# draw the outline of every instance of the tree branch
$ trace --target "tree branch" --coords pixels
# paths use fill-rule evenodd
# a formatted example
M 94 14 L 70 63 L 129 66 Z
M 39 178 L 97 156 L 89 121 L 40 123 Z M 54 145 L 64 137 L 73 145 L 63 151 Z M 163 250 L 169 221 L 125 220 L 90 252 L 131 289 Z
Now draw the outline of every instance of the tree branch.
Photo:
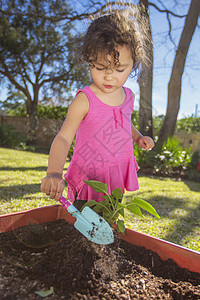
M 4 71 L 0 69 L 0 73 L 8 78 L 11 83 L 19 90 L 23 92 L 26 96 L 27 98 L 31 99 L 31 97 L 27 88 L 25 88 L 18 83 L 9 71 L 6 64 L 5 63 L 2 57 L 0 55 L 0 61 L 4 69 Z
M 187 15 L 188 14 L 184 15 L 179 15 L 165 8 L 166 9 L 161 9 L 155 4 L 151 2 L 149 2 L 149 6 L 152 6 L 157 10 L 162 13 L 165 13 L 169 15 L 169 14 L 175 17 L 181 18 L 185 18 Z
M 176 17 L 180 18 L 184 18 L 187 17 L 187 13 L 186 15 L 179 15 L 170 10 L 168 10 L 160 0 L 156 0 L 162 5 L 163 9 L 160 8 L 155 4 L 151 2 L 149 2 L 149 6 L 152 6 L 157 10 L 162 13 L 166 13 L 168 23 L 169 27 L 169 33 L 168 31 L 169 38 L 173 45 L 175 50 L 176 50 L 177 46 L 174 41 L 171 34 L 172 28 L 171 20 L 170 19 L 170 15 Z
M 27 13 L 20 12 L 18 11 L 16 12 L 0 9 L 0 13 L 7 16 L 11 16 L 16 15 L 20 17 L 30 17 L 36 19 L 41 19 L 48 20 L 53 22 L 57 22 L 67 20 L 70 22 L 77 20 L 89 19 L 92 15 L 96 15 L 102 12 L 108 8 L 112 6 L 131 7 L 136 7 L 136 5 L 135 4 L 120 2 L 122 1 L 112 1 L 105 3 L 107 4 L 102 5 L 102 3 L 93 1 L 90 0 L 91 5 L 89 5 L 87 9 L 87 13 L 82 13 L 80 14 L 76 11 L 72 11 L 72 13 L 67 12 L 61 15 L 55 16 L 50 16 L 43 14 Z M 96 9 L 92 12 L 88 12 L 89 10 L 90 9 L 95 7 L 96 5 L 100 5 L 100 8 Z

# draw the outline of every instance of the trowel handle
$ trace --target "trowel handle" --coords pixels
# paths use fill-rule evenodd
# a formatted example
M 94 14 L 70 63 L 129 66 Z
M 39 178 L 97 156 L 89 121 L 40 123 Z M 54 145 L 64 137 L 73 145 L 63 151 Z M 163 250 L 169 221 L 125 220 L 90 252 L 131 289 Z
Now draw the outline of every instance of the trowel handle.
M 76 214 L 78 211 L 76 207 L 70 203 L 67 199 L 62 196 L 61 196 L 59 200 L 59 201 L 66 209 L 71 215 L 76 216 Z
M 60 204 L 61 203 L 67 210 L 69 206 L 72 205 L 67 199 L 62 196 L 61 196 L 59 200 Z

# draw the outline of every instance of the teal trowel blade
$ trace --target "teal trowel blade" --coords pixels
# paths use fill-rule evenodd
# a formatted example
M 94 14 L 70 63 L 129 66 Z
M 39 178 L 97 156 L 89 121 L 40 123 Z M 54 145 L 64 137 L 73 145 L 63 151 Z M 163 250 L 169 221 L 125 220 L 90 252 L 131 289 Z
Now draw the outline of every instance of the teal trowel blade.
M 114 242 L 114 239 L 113 232 L 110 226 L 106 221 L 90 208 L 89 207 L 85 207 L 81 212 L 79 212 L 75 215 L 74 215 L 77 219 L 75 223 L 74 222 L 74 227 L 91 241 L 98 244 L 110 244 Z
M 112 230 L 110 226 L 106 221 L 90 208 L 86 206 L 81 212 L 77 210 L 77 208 L 68 200 L 61 196 L 59 200 L 60 202 L 67 210 L 72 216 L 76 218 L 76 220 L 74 224 L 74 227 L 86 237 L 93 242 L 99 244 L 110 244 L 114 242 L 114 238 Z

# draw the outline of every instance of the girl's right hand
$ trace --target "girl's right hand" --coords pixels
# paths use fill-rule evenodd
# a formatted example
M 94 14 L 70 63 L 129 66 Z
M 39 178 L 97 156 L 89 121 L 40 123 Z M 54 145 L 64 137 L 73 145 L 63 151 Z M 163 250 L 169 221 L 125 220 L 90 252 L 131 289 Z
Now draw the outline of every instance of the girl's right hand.
M 61 174 L 55 173 L 53 173 L 48 175 L 44 178 L 43 179 L 41 185 L 41 191 L 43 192 L 52 199 L 54 199 L 57 201 L 59 200 L 65 187 L 65 182 Z

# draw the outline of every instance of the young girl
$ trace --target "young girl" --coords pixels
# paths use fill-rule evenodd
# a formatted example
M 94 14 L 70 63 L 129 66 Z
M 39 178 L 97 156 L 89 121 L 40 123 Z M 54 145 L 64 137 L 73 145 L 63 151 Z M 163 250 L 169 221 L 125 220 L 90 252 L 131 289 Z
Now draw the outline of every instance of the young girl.
M 64 189 L 65 183 L 63 179 L 63 170 L 69 150 L 76 133 L 76 139 L 74 151 L 72 159 L 64 177 L 68 183 L 68 198 L 72 203 L 79 208 L 87 201 L 94 199 L 97 201 L 102 201 L 101 195 L 85 184 L 83 180 L 97 180 L 108 184 L 110 193 L 113 189 L 120 187 L 123 193 L 125 189 L 129 191 L 134 191 L 139 188 L 138 184 L 137 173 L 138 167 L 133 152 L 133 142 L 137 143 L 140 147 L 150 151 L 154 146 L 154 142 L 150 137 L 144 136 L 135 128 L 131 122 L 131 116 L 133 109 L 134 95 L 131 90 L 123 86 L 130 74 L 137 71 L 143 59 L 144 55 L 140 38 L 137 32 L 137 28 L 133 20 L 122 12 L 118 11 L 101 17 L 93 21 L 89 27 L 84 40 L 82 53 L 84 60 L 88 63 L 93 83 L 78 91 L 68 110 L 67 116 L 59 132 L 53 141 L 50 152 L 47 172 L 47 176 L 43 179 L 41 186 L 41 191 L 57 201 L 60 197 Z

